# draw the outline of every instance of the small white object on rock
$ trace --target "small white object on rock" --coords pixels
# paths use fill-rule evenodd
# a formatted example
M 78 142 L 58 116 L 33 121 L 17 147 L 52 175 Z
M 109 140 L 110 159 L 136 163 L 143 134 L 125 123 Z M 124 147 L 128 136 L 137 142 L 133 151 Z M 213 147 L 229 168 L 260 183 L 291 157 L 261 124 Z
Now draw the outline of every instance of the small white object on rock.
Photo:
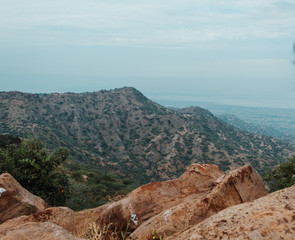
M 57 229 L 55 236 L 58 237 L 61 235 L 59 231 Z
M 0 198 L 2 194 L 2 193 L 6 192 L 6 189 L 2 188 L 0 188 Z
M 131 213 L 131 219 L 136 226 L 138 223 L 138 219 L 136 215 L 136 214 Z
M 165 211 L 164 215 L 164 219 L 167 223 L 167 220 L 171 213 L 171 209 L 169 209 Z

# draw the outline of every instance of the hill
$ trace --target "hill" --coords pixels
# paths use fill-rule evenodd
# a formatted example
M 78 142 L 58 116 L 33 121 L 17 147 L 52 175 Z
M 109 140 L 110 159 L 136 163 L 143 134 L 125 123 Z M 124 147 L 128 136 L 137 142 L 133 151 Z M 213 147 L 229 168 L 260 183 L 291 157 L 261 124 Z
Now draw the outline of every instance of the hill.
M 197 107 L 175 110 L 171 110 L 153 102 L 136 89 L 127 87 L 108 91 L 102 91 L 90 93 L 71 93 L 33 94 L 17 92 L 0 92 L 1 123 L 0 134 L 9 133 L 22 137 L 33 137 L 38 138 L 50 148 L 65 146 L 70 149 L 72 159 L 99 166 L 103 169 L 128 177 L 142 183 L 157 180 L 165 180 L 179 176 L 186 166 L 194 162 L 205 163 L 216 163 L 224 170 L 232 169 L 250 162 L 257 169 L 261 171 L 268 166 L 274 166 L 280 161 L 292 156 L 295 151 L 293 145 L 273 138 L 244 132 L 218 119 L 207 110 Z

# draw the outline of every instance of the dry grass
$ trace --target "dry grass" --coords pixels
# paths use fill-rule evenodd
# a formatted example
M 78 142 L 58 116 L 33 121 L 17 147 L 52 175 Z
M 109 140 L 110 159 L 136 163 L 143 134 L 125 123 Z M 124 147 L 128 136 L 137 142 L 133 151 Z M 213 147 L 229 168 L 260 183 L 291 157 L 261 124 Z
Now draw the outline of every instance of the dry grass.
M 128 231 L 129 224 L 127 223 L 126 229 L 124 231 L 120 230 L 118 230 L 116 226 L 112 223 L 110 223 L 107 225 L 102 226 L 98 225 L 94 222 L 93 222 L 89 224 L 89 225 L 87 233 L 84 237 L 88 240 L 125 240 L 130 233 Z

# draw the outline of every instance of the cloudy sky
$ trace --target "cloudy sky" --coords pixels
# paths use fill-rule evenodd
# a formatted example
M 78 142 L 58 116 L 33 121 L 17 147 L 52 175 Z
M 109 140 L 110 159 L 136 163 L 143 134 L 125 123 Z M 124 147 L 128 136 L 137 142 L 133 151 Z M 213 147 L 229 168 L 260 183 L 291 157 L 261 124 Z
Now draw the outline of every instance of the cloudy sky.
M 205 101 L 237 105 L 295 108 L 295 67 L 292 63 L 295 59 L 293 48 L 295 37 L 295 0 L 249 0 L 245 1 L 229 0 L 120 0 L 0 0 L 0 91 L 17 90 L 27 92 L 81 92 L 132 86 L 143 92 L 147 96 L 155 100 L 194 101 Z

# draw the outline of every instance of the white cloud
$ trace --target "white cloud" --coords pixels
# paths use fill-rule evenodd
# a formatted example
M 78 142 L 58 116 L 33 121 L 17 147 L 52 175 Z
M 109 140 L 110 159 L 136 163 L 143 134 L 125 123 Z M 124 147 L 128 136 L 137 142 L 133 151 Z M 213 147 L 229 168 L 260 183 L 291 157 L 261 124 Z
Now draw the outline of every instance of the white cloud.
M 116 0 L 53 0 L 49 1 L 31 0 L 0 0 L 0 36 L 2 42 L 17 38 L 34 40 L 39 43 L 54 44 L 59 43 L 93 45 L 101 44 L 114 45 L 174 45 L 194 43 L 199 41 L 216 40 L 266 38 L 275 38 L 292 36 L 295 32 L 295 6 L 292 1 L 256 0 L 241 1 L 227 0 L 222 1 L 204 0 L 131 0 L 120 1 Z

